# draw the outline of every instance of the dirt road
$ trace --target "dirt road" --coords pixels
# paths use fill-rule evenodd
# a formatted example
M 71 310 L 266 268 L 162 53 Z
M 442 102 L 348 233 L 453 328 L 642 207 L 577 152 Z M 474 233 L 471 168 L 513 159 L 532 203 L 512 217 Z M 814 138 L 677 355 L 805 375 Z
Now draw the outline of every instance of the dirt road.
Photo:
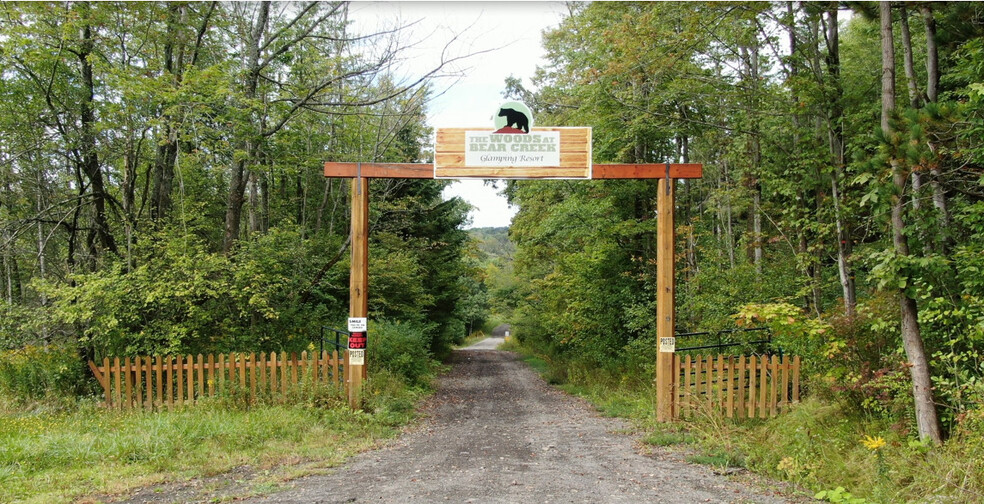
M 761 494 L 715 474 L 707 468 L 638 454 L 623 422 L 598 416 L 588 405 L 549 386 L 513 354 L 494 350 L 501 339 L 493 337 L 452 355 L 453 370 L 441 379 L 438 391 L 425 407 L 428 418 L 423 425 L 381 450 L 361 454 L 332 474 L 295 480 L 291 489 L 247 502 L 282 503 L 386 502 L 397 503 L 465 502 L 488 503 L 534 503 L 587 502 L 633 503 L 648 502 L 686 503 L 703 502 L 785 502 L 778 498 Z

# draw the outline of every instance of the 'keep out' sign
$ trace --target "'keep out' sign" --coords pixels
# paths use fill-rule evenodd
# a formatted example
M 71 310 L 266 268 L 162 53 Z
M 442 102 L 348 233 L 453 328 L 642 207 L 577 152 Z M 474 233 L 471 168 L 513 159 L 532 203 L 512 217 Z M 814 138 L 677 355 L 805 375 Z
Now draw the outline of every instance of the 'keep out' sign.
M 354 333 L 351 333 L 348 339 L 348 347 L 350 350 L 355 349 L 365 349 L 367 341 L 367 334 L 363 332 L 358 332 Z

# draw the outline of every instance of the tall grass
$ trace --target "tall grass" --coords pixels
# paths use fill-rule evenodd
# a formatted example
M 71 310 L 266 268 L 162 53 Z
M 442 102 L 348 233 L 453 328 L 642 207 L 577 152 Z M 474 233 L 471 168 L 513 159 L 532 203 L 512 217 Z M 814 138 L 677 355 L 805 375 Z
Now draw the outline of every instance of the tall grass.
M 94 381 L 85 365 L 71 348 L 56 345 L 45 347 L 34 345 L 30 345 L 20 348 L 0 352 L 0 397 L 15 398 L 23 400 L 36 400 L 48 397 L 71 397 L 87 394 L 95 391 Z
M 286 404 L 269 403 L 238 407 L 227 396 L 208 400 L 196 406 L 161 412 L 129 412 L 107 411 L 92 401 L 81 401 L 73 408 L 20 410 L 0 412 L 0 502 L 67 502 L 94 493 L 116 493 L 155 482 L 217 474 L 244 465 L 262 469 L 307 460 L 326 466 L 337 464 L 348 456 L 373 446 L 378 440 L 396 435 L 398 425 L 412 418 L 415 397 L 399 381 L 389 377 L 369 383 L 369 388 L 385 387 L 388 395 L 368 402 L 377 411 L 353 412 L 341 401 L 334 407 L 321 407 L 312 403 Z

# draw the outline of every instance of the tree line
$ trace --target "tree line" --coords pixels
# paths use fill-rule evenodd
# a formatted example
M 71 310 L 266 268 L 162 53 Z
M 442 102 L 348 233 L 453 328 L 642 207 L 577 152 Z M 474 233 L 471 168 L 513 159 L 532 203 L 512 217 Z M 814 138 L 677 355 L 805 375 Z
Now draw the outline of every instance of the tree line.
M 984 327 L 984 293 L 979 277 L 984 247 L 984 200 L 981 140 L 984 54 L 980 5 L 972 3 L 866 2 L 670 3 L 574 3 L 561 25 L 543 35 L 548 57 L 528 88 L 520 79 L 507 79 L 506 95 L 525 100 L 540 112 L 540 124 L 593 125 L 595 162 L 703 162 L 704 179 L 677 182 L 677 258 L 655 257 L 655 182 L 512 182 L 506 192 L 520 210 L 509 233 L 516 243 L 517 333 L 561 363 L 572 378 L 603 370 L 623 376 L 651 376 L 655 349 L 656 260 L 677 262 L 678 332 L 725 329 L 740 324 L 772 326 L 778 344 L 807 358 L 816 387 L 854 405 L 857 410 L 896 419 L 926 442 L 939 443 L 979 401 Z
M 314 343 L 321 325 L 342 326 L 348 311 L 348 182 L 322 177 L 324 161 L 424 162 L 430 134 L 424 118 L 433 78 L 444 75 L 451 56 L 407 79 L 398 64 L 407 52 L 406 25 L 370 32 L 352 22 L 345 2 L 176 2 L 160 3 L 46 2 L 0 5 L 0 206 L 0 349 L 13 351 L 28 346 L 68 346 L 82 358 L 154 353 L 303 350 Z M 442 201 L 443 181 L 373 180 L 371 218 L 371 317 L 408 323 L 426 336 L 423 351 L 443 352 L 484 314 L 468 313 L 456 302 L 473 273 L 464 258 L 466 206 L 461 200 Z

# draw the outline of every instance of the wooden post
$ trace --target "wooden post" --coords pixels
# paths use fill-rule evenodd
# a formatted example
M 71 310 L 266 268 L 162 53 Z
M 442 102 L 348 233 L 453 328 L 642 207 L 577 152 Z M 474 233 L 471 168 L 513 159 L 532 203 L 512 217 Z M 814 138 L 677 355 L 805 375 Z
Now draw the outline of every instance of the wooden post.
M 659 179 L 658 186 L 657 209 L 657 333 L 659 344 L 656 367 L 657 395 L 657 420 L 661 422 L 671 421 L 673 417 L 673 387 L 674 379 L 672 365 L 675 346 L 675 289 L 674 264 L 675 260 L 674 239 L 674 183 L 670 177 Z
M 366 318 L 368 311 L 368 299 L 367 295 L 368 281 L 369 182 L 367 178 L 357 177 L 352 179 L 351 186 L 351 256 L 350 279 L 350 317 Z M 362 365 L 349 365 L 347 371 L 349 386 L 348 394 L 350 408 L 359 409 L 360 405 L 362 382 L 365 375 Z

